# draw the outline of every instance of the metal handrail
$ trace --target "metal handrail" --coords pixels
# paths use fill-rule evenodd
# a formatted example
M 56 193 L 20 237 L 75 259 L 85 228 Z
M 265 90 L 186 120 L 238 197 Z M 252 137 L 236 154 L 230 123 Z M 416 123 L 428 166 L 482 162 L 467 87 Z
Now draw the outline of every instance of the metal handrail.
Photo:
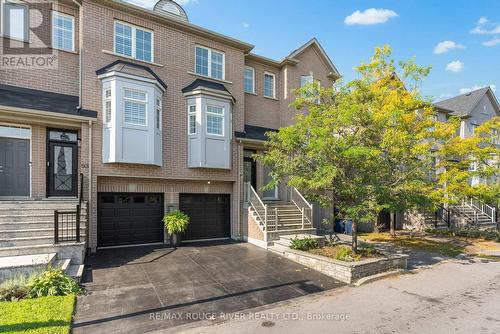
M 83 180 L 84 176 L 83 173 L 80 173 L 79 177 L 80 185 L 79 183 L 80 188 L 79 195 L 79 202 L 80 208 L 83 200 Z
M 495 222 L 495 214 L 496 208 L 489 205 L 483 202 L 473 198 L 468 198 L 469 205 L 479 210 L 491 219 L 492 222 Z
M 267 213 L 268 209 L 266 204 L 264 204 L 255 190 L 250 183 L 246 183 L 249 195 L 248 197 L 248 201 L 254 210 L 261 221 L 263 222 L 265 230 L 267 231 L 267 218 L 268 214 Z M 263 218 L 257 207 L 259 204 L 264 213 L 264 217 Z M 253 200 L 254 197 L 257 200 Z
M 295 204 L 302 214 L 302 229 L 304 229 L 304 219 L 308 221 L 309 221 L 310 224 L 313 224 L 313 208 L 312 204 L 308 202 L 300 192 L 294 187 L 292 187 L 291 190 L 291 202 Z M 300 206 L 298 202 L 302 202 Z M 308 213 L 305 213 L 307 209 Z

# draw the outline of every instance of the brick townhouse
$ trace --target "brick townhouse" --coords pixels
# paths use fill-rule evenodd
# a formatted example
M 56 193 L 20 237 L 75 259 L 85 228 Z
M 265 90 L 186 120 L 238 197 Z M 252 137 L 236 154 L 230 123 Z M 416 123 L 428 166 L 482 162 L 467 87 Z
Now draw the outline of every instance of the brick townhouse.
M 318 41 L 313 38 L 281 60 L 274 60 L 252 53 L 253 45 L 191 24 L 183 8 L 173 1 L 159 1 L 151 11 L 122 1 L 64 0 L 46 3 L 38 10 L 36 2 L 3 0 L 2 57 L 6 58 L 5 45 L 28 45 L 27 55 L 39 36 L 51 37 L 50 53 L 57 57 L 57 66 L 36 68 L 2 65 L 0 73 L 0 256 L 15 256 L 55 252 L 59 258 L 72 257 L 74 263 L 81 263 L 85 249 L 157 243 L 168 243 L 161 220 L 164 213 L 178 207 L 190 216 L 191 222 L 184 238 L 185 242 L 226 238 L 246 240 L 262 246 L 278 235 L 299 230 L 313 230 L 312 206 L 295 190 L 282 186 L 263 192 L 259 190 L 269 179 L 269 171 L 251 157 L 264 148 L 265 133 L 292 124 L 295 113 L 289 105 L 294 99 L 293 89 L 312 82 L 329 87 L 340 75 Z M 32 27 L 41 14 L 50 24 L 34 33 Z M 75 223 L 78 212 L 80 227 L 77 239 Z

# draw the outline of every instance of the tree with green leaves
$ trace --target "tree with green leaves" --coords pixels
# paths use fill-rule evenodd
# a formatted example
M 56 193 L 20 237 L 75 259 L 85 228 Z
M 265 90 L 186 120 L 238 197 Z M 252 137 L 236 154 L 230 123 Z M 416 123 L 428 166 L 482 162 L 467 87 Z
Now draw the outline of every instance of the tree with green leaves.
M 268 135 L 267 151 L 259 156 L 260 161 L 272 168 L 272 180 L 268 187 L 284 182 L 299 189 L 309 197 L 324 205 L 335 207 L 340 217 L 352 220 L 353 224 L 352 249 L 357 252 L 357 223 L 373 223 L 383 208 L 392 212 L 401 211 L 432 204 L 427 195 L 432 191 L 433 183 L 429 175 L 433 163 L 432 148 L 436 146 L 436 138 L 448 139 L 444 132 L 452 133 L 452 125 L 438 124 L 431 104 L 420 95 L 419 88 L 420 82 L 429 72 L 429 68 L 419 66 L 412 60 L 400 62 L 397 67 L 391 57 L 391 50 L 387 45 L 376 49 L 371 61 L 356 67 L 360 77 L 347 83 L 337 82 L 332 89 L 324 89 L 315 84 L 299 90 L 294 105 L 299 110 L 306 109 L 308 113 L 300 113 L 295 124 Z

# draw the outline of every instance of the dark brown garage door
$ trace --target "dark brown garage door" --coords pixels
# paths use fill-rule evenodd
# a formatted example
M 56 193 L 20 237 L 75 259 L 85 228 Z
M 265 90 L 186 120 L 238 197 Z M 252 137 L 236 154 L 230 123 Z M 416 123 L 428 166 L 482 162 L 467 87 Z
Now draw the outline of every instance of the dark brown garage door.
M 98 193 L 98 247 L 164 242 L 164 230 L 162 221 L 163 215 L 163 194 L 125 193 Z
M 190 223 L 184 236 L 184 240 L 195 240 L 221 238 L 226 238 L 230 237 L 230 195 L 222 194 L 217 195 L 211 194 L 180 194 L 180 210 L 187 214 L 190 218 Z

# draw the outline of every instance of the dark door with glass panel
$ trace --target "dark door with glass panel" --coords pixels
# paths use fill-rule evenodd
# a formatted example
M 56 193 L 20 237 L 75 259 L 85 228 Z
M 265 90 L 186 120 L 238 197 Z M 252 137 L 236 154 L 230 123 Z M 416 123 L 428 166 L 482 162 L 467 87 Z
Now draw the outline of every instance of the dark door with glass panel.
M 256 152 L 252 150 L 244 150 L 244 182 L 246 183 L 250 183 L 255 190 L 256 188 L 256 162 L 253 158 L 253 156 Z
M 69 132 L 62 130 L 48 130 L 48 159 L 47 166 L 48 170 L 47 177 L 48 179 L 47 196 L 65 196 L 76 197 L 78 189 L 78 180 L 77 176 L 78 166 L 78 157 L 77 132 Z

